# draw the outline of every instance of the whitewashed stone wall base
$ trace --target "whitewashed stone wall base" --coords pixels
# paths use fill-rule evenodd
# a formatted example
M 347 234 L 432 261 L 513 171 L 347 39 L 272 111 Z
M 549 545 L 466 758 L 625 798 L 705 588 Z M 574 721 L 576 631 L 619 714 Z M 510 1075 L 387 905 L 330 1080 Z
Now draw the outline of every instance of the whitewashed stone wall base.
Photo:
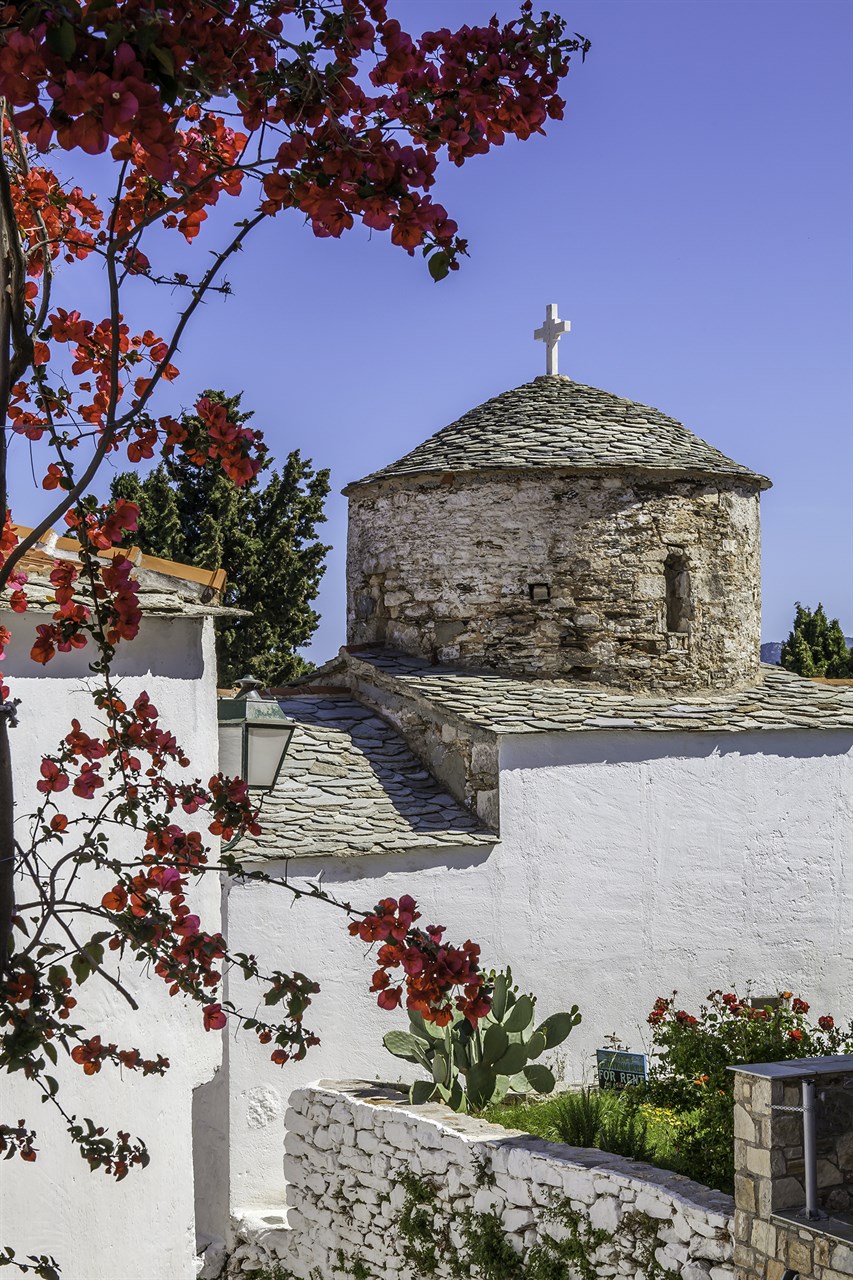
M 733 1201 L 678 1175 L 609 1154 L 549 1143 L 451 1112 L 438 1105 L 412 1106 L 395 1090 L 378 1085 L 323 1083 L 293 1092 L 286 1118 L 285 1173 L 289 1183 L 287 1219 L 275 1212 L 246 1214 L 237 1224 L 238 1241 L 227 1270 L 229 1280 L 265 1271 L 279 1280 L 328 1280 L 366 1272 L 374 1280 L 420 1280 L 403 1258 L 404 1241 L 397 1227 L 406 1192 L 397 1180 L 405 1170 L 435 1183 L 437 1232 L 447 1223 L 454 1244 L 461 1245 L 461 1222 L 466 1211 L 498 1214 L 513 1244 L 525 1257 L 546 1231 L 557 1237 L 561 1229 L 546 1218 L 549 1206 L 568 1201 L 575 1212 L 613 1237 L 594 1255 L 599 1275 L 643 1280 L 631 1234 L 619 1228 L 629 1214 L 645 1214 L 658 1225 L 657 1262 L 684 1280 L 735 1280 L 732 1262 Z M 438 1280 L 454 1280 L 454 1271 L 439 1262 Z

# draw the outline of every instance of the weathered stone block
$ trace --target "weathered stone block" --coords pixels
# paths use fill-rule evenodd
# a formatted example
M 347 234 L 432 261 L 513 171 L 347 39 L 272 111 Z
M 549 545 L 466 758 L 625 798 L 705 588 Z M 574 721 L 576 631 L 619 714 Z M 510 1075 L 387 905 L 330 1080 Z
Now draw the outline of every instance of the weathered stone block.
M 736 1207 L 748 1212 L 756 1213 L 756 1193 L 754 1179 L 743 1173 L 736 1173 L 734 1181 L 734 1195 Z
M 789 1266 L 800 1273 L 804 1277 L 809 1277 L 812 1273 L 813 1252 L 812 1245 L 798 1239 L 788 1238 L 786 1254 Z
M 757 1218 L 752 1221 L 750 1240 L 752 1247 L 758 1252 L 768 1257 L 774 1256 L 776 1249 L 776 1229 L 768 1222 L 762 1219 Z

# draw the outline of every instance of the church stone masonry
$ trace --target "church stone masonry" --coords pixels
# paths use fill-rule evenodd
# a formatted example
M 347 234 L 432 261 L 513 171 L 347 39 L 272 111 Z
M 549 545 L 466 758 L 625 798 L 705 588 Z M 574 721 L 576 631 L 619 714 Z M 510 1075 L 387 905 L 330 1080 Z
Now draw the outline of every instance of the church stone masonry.
M 661 412 L 551 373 L 485 402 L 392 465 L 347 487 L 350 504 L 348 559 L 348 646 L 384 646 L 435 662 L 533 677 L 560 677 L 629 690 L 736 689 L 760 683 L 760 494 L 771 482 L 720 453 Z

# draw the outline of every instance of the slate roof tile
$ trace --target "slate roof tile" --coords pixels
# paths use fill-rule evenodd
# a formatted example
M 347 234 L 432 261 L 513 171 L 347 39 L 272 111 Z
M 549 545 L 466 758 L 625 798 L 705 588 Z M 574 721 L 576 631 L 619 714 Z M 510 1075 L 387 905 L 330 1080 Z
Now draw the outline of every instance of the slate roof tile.
M 281 701 L 286 714 L 298 722 L 276 786 L 262 807 L 262 835 L 241 841 L 240 854 L 243 858 L 267 860 L 331 855 L 340 857 L 452 846 L 493 845 L 496 839 L 426 771 L 393 727 L 348 696 L 312 695 L 308 692 Z M 334 772 L 316 772 L 320 756 L 325 765 L 334 760 Z
M 345 487 L 345 495 L 376 480 L 430 473 L 542 468 L 601 473 L 635 470 L 669 476 L 717 476 L 770 488 L 770 481 L 731 459 L 689 431 L 684 425 L 658 410 L 561 376 L 546 375 L 503 393 L 474 408 L 397 461 Z
M 796 728 L 853 731 L 853 686 L 817 683 L 770 665 L 762 665 L 763 684 L 743 690 L 681 696 L 645 695 L 616 691 L 563 679 L 530 679 L 432 664 L 384 649 L 345 654 L 345 661 L 357 680 L 362 679 L 423 704 L 439 718 L 453 717 L 494 735 L 595 730 L 731 732 Z

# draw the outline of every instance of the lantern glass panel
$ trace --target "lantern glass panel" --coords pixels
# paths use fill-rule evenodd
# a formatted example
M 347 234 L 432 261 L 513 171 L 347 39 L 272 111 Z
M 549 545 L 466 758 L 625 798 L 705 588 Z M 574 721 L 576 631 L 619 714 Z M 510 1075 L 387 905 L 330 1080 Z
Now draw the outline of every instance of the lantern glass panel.
M 243 755 L 243 746 L 244 724 L 238 720 L 230 722 L 220 722 L 218 727 L 219 749 L 219 769 L 227 777 L 243 777 L 244 770 Z
M 265 724 L 248 724 L 248 755 L 246 780 L 250 787 L 273 788 L 290 735 L 290 726 L 281 725 L 274 727 Z

